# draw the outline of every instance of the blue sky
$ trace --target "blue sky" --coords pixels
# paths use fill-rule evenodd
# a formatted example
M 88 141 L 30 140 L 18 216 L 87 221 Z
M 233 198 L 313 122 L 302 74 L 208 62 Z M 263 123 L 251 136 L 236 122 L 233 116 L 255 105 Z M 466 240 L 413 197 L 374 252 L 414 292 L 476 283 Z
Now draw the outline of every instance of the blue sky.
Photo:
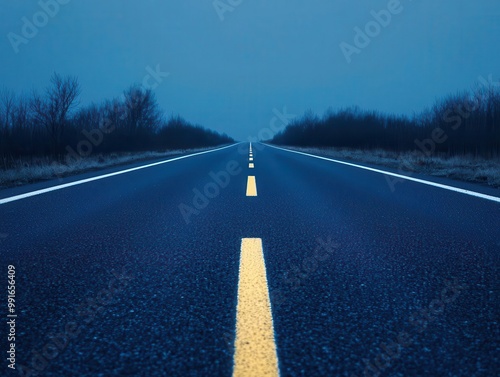
M 49 8 L 54 13 L 44 18 L 39 1 L 0 0 L 0 86 L 20 91 L 46 87 L 52 72 L 78 76 L 82 88 L 81 105 L 117 96 L 133 83 L 141 83 L 150 67 L 171 73 L 154 90 L 161 106 L 168 115 L 179 114 L 188 120 L 244 140 L 268 127 L 277 110 L 300 115 L 309 109 L 322 115 L 326 110 L 353 105 L 386 112 L 411 114 L 431 105 L 437 98 L 471 87 L 479 76 L 500 76 L 500 2 L 496 0 L 474 1 L 448 0 L 402 0 L 386 25 L 372 30 L 369 46 L 358 49 L 360 54 L 352 54 L 350 64 L 339 46 L 343 42 L 354 46 L 355 28 L 363 29 L 376 22 L 372 13 L 395 8 L 397 0 L 319 0 L 312 2 L 293 0 L 220 0 L 216 11 L 213 0 L 154 1 L 108 0 L 104 1 L 42 0 L 46 4 L 57 2 L 59 9 Z M 23 38 L 24 19 L 33 22 L 34 17 L 40 28 L 14 49 L 12 41 L 13 33 Z

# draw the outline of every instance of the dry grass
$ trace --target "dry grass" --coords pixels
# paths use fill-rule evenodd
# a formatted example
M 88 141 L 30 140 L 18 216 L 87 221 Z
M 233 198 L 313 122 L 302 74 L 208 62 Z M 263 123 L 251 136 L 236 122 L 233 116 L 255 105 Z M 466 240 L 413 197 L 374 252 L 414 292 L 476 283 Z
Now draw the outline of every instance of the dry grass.
M 464 181 L 485 184 L 496 188 L 500 188 L 500 160 L 489 160 L 471 157 L 455 157 L 447 158 L 439 156 L 432 156 L 428 157 L 417 151 L 411 152 L 399 153 L 380 150 L 367 151 L 347 149 L 325 148 L 309 148 L 285 147 L 307 153 L 315 154 L 347 161 L 358 162 L 382 166 L 397 169 L 402 172 L 413 173 L 419 173 L 433 176 L 449 178 Z
M 54 161 L 49 158 L 41 158 L 34 160 L 17 160 L 14 167 L 4 170 L 0 170 L 0 188 L 11 187 L 46 180 L 63 177 L 125 164 L 134 162 L 158 159 L 179 155 L 198 152 L 211 149 L 212 148 L 202 148 L 204 149 L 176 150 L 161 152 L 127 153 L 104 155 L 97 154 L 82 159 L 78 162 L 68 165 L 59 163 Z

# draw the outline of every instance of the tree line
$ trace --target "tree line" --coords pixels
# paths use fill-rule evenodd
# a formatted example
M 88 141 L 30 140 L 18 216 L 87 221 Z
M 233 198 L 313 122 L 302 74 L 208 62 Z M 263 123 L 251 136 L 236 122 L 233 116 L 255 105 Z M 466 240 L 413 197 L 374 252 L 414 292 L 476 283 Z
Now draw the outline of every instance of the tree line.
M 284 130 L 274 136 L 270 142 L 275 144 L 306 147 L 327 147 L 348 148 L 368 150 L 381 149 L 398 152 L 419 151 L 428 156 L 433 155 L 457 156 L 466 155 L 477 157 L 492 158 L 500 158 L 500 90 L 496 84 L 482 85 L 477 84 L 473 89 L 461 92 L 437 101 L 432 107 L 410 117 L 380 113 L 375 111 L 365 111 L 358 108 L 347 108 L 336 111 L 329 110 L 321 118 L 309 111 L 300 118 L 291 122 Z
M 4 89 L 0 93 L 0 156 L 3 161 L 2 167 L 8 167 L 19 159 L 31 159 L 49 156 L 64 163 L 68 155 L 86 156 L 94 152 L 103 153 L 130 152 L 207 147 L 230 143 L 235 141 L 225 134 L 221 134 L 190 123 L 178 116 L 166 119 L 158 104 L 153 92 L 138 85 L 133 85 L 125 91 L 121 97 L 81 107 L 78 102 L 81 89 L 76 77 L 63 77 L 55 73 L 51 78 L 49 85 L 43 93 L 35 91 L 27 95 Z

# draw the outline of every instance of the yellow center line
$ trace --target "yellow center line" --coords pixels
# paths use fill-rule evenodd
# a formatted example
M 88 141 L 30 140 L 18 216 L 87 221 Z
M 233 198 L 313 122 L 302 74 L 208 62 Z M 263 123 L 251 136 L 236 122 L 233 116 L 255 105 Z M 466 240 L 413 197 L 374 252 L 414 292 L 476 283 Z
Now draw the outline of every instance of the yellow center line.
M 257 189 L 256 180 L 255 176 L 248 176 L 247 185 L 246 196 L 257 196 Z
M 272 314 L 261 238 L 243 238 L 241 245 L 241 251 L 239 275 L 235 347 L 233 377 L 259 377 L 268 376 L 279 377 L 279 371 L 274 332 Z
M 254 163 L 250 163 L 249 165 L 250 166 L 248 167 L 253 169 L 254 167 Z

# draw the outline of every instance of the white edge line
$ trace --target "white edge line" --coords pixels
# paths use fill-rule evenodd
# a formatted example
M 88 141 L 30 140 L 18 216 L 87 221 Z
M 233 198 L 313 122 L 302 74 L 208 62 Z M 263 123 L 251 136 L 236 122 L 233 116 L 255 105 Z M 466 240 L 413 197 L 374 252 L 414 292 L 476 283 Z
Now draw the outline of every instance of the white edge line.
M 20 200 L 54 191 L 55 191 L 74 186 L 115 176 L 164 164 L 200 155 L 214 152 L 229 148 L 238 145 L 242 143 L 237 143 L 227 146 L 207 151 L 199 152 L 192 154 L 178 157 L 171 159 L 145 165 L 120 171 L 99 176 L 90 178 L 42 189 L 27 193 L 18 195 L 11 197 L 0 199 L 0 205 Z
M 293 153 L 299 154 L 336 163 L 358 168 L 374 172 L 399 178 L 440 188 L 476 197 L 500 203 L 500 197 L 497 197 L 468 190 L 424 180 L 407 176 L 386 171 L 346 162 L 315 155 L 297 151 L 287 149 L 267 144 L 263 144 L 269 147 Z

